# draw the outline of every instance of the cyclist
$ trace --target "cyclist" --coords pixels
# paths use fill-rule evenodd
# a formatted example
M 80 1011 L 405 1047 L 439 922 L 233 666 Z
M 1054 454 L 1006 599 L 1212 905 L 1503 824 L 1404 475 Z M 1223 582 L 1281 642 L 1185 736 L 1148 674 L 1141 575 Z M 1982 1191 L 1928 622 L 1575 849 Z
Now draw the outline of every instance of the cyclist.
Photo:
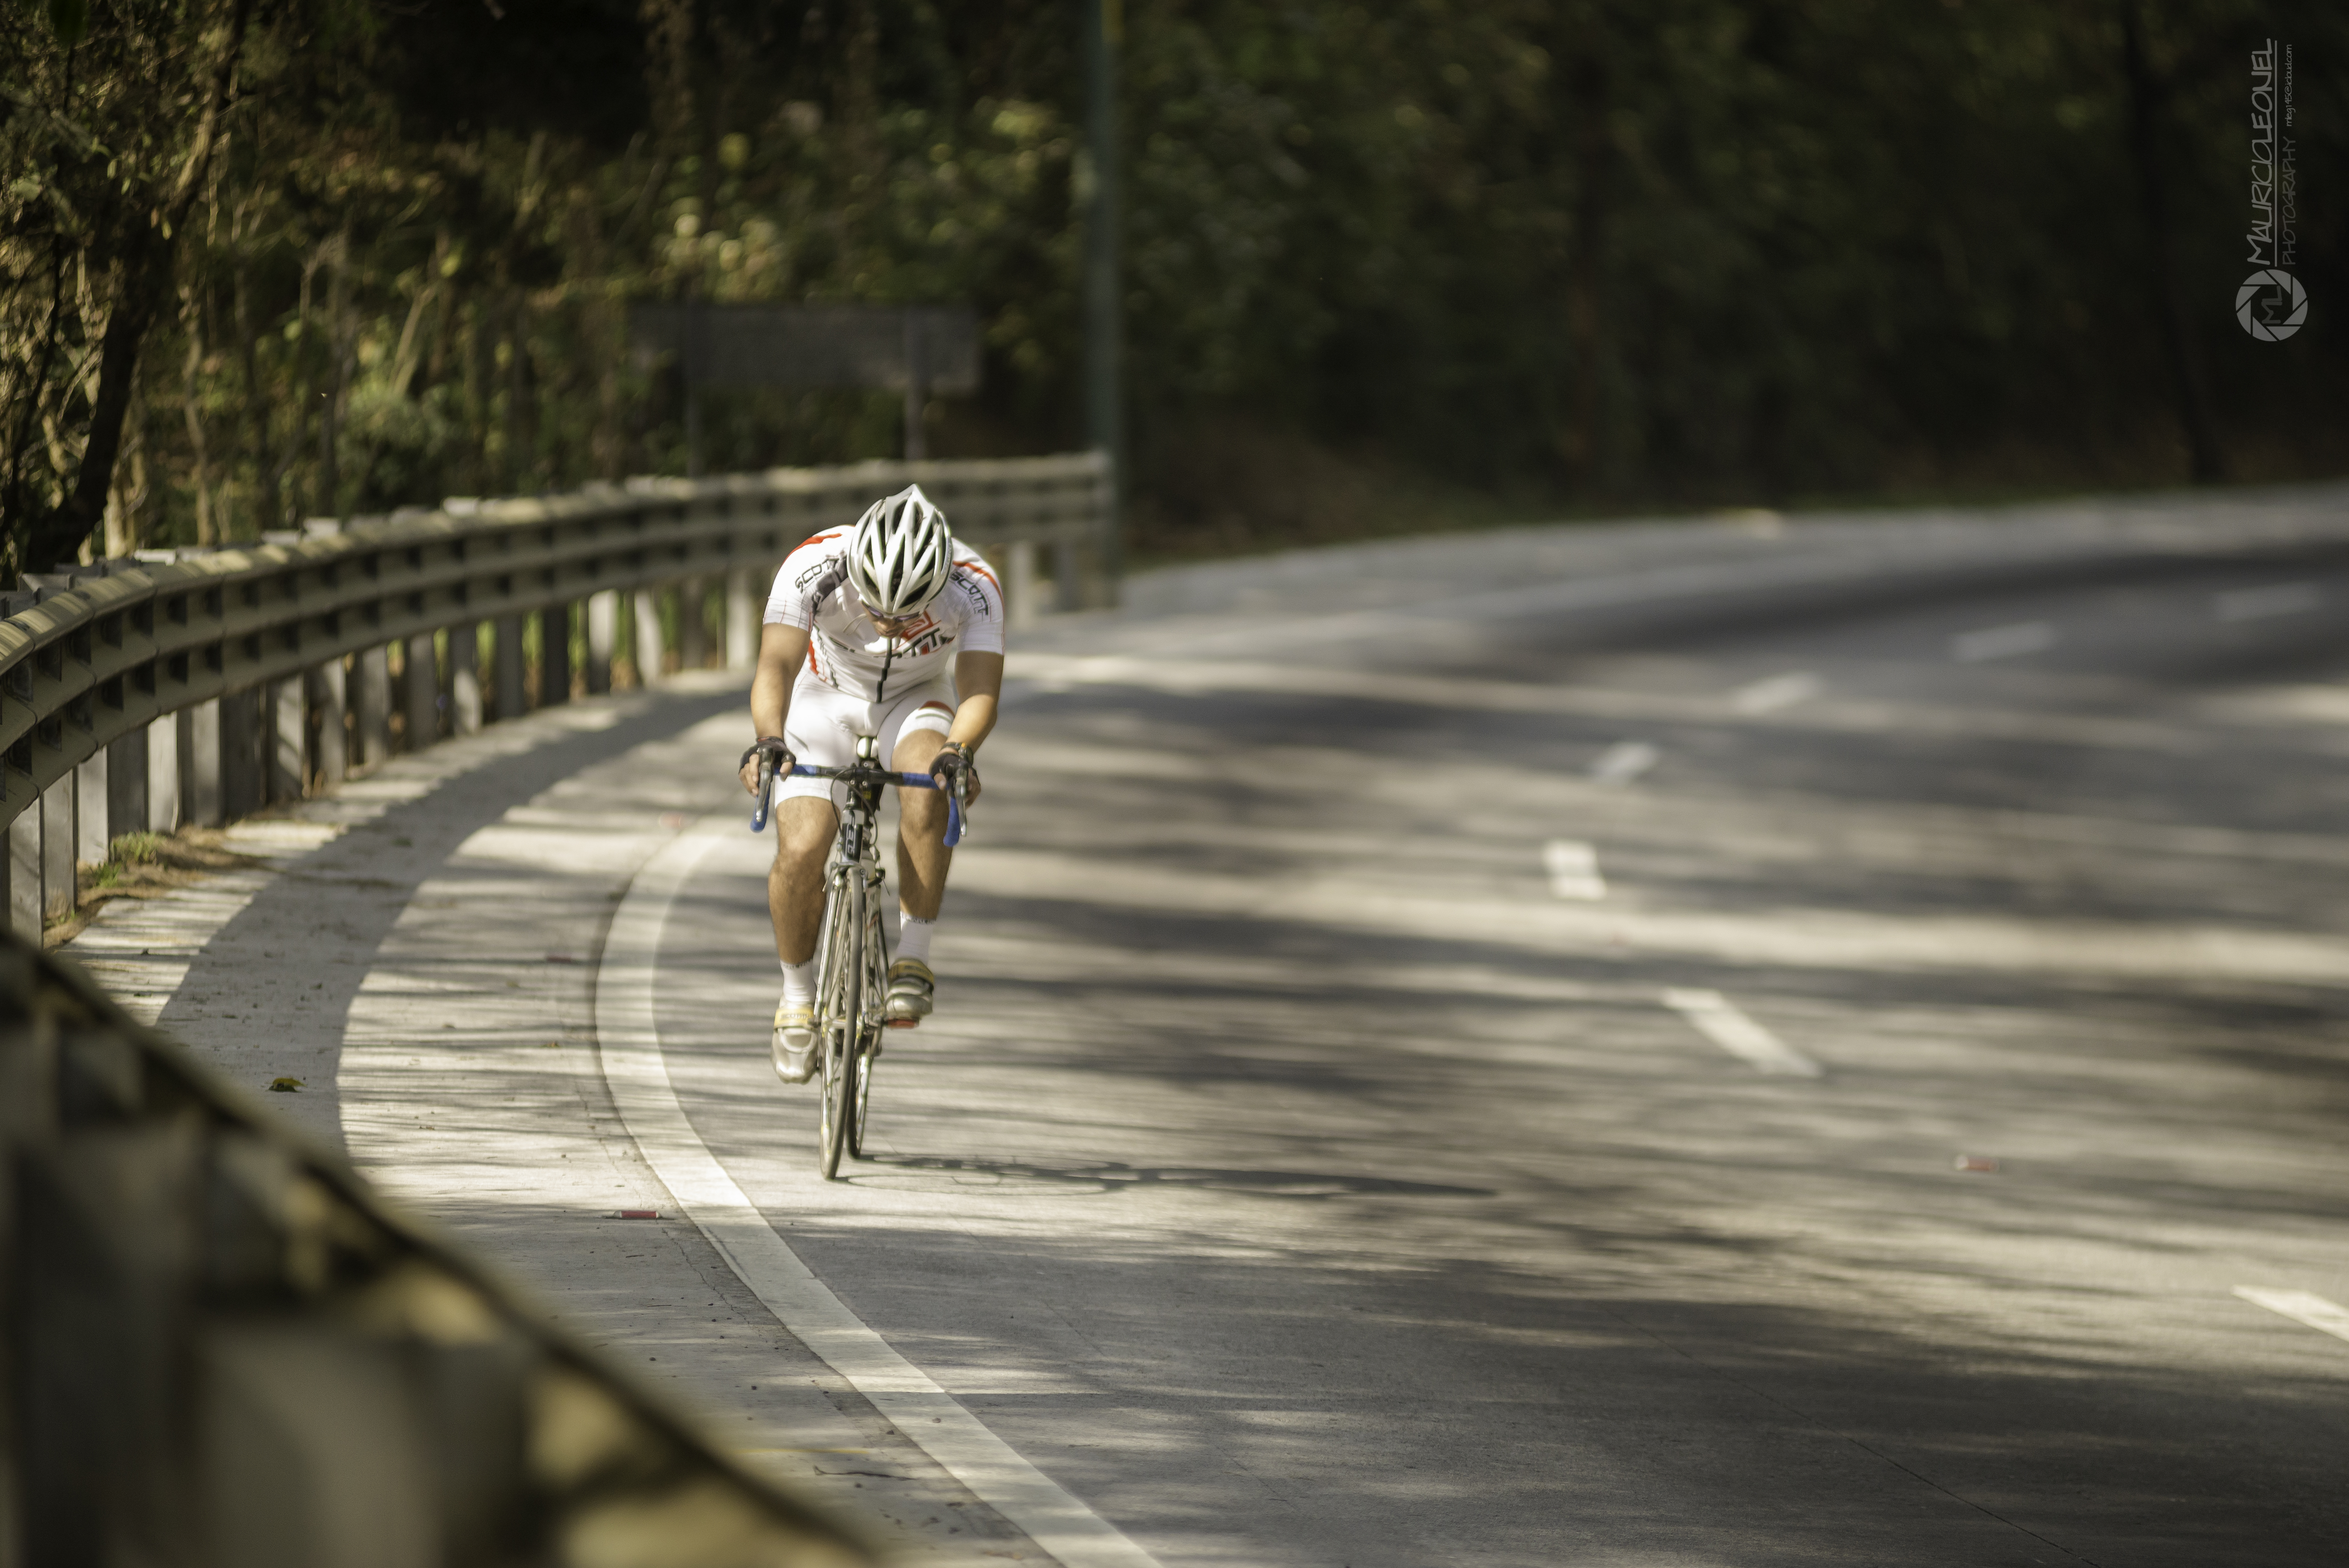
M 891 771 L 931 773 L 942 789 L 901 791 L 897 866 L 901 917 L 884 1016 L 891 1026 L 912 1027 L 932 1011 L 936 978 L 928 961 L 949 864 L 945 790 L 978 796 L 975 753 L 995 725 L 1004 663 L 1003 604 L 999 580 L 979 554 L 952 537 L 945 514 L 914 485 L 874 504 L 853 527 L 822 533 L 802 543 L 783 563 L 770 596 L 750 698 L 755 740 L 740 766 L 745 788 L 755 792 L 761 755 L 777 764 L 776 854 L 769 877 L 769 905 L 785 985 L 772 1022 L 771 1058 L 784 1082 L 805 1082 L 813 1073 L 814 953 L 824 899 L 824 869 L 838 820 L 832 781 L 788 774 L 794 763 L 842 767 L 853 762 L 858 737 L 874 736 Z

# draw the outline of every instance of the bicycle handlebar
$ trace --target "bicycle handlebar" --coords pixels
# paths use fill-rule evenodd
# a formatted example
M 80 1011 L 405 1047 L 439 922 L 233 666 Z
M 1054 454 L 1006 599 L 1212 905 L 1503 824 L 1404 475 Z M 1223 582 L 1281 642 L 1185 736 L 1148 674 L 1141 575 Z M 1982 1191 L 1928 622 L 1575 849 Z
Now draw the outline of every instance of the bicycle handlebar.
M 935 789 L 941 787 L 934 775 L 925 773 L 901 773 L 869 768 L 861 763 L 848 768 L 797 764 L 791 771 L 793 775 L 827 778 L 877 775 L 881 781 L 906 787 Z M 751 827 L 754 832 L 762 832 L 771 815 L 776 774 L 771 759 L 761 756 Z M 948 822 L 943 843 L 949 848 L 957 846 L 963 837 L 967 821 L 958 794 L 947 793 Z

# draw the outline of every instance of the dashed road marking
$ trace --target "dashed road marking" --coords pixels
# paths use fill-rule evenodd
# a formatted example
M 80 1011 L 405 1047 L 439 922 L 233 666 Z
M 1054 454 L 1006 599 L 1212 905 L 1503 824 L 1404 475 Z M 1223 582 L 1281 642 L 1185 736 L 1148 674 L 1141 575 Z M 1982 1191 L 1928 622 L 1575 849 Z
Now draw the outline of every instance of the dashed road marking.
M 1563 899 L 1597 900 L 1606 898 L 1606 886 L 1598 867 L 1595 846 L 1587 842 L 1556 839 L 1545 844 L 1542 859 L 1554 895 Z
M 2323 588 L 2317 583 L 2293 582 L 2226 591 L 2214 596 L 2213 615 L 2221 622 L 2240 622 L 2308 612 L 2322 607 L 2325 598 Z
M 1740 713 L 1763 714 L 1788 708 L 1816 696 L 1825 687 L 1822 678 L 1811 671 L 1791 671 L 1758 681 L 1739 689 L 1732 694 L 1732 704 Z
M 2271 1290 L 2237 1285 L 2232 1293 L 2266 1309 L 2344 1340 L 2349 1340 L 2349 1309 L 2323 1297 L 2307 1292 Z
M 1589 776 L 1599 784 L 1612 785 L 1627 785 L 1654 766 L 1661 755 L 1657 748 L 1646 742 L 1625 741 L 1611 745 L 1594 761 L 1589 769 Z
M 1823 1075 L 1821 1065 L 1790 1047 L 1716 992 L 1709 990 L 1668 990 L 1662 993 L 1662 1002 L 1721 1047 L 1763 1072 L 1812 1077 Z
M 2041 620 L 1987 628 L 1958 634 L 1950 639 L 1950 656 L 1961 662 L 1982 662 L 2024 656 L 2052 649 L 2058 639 L 2054 627 Z

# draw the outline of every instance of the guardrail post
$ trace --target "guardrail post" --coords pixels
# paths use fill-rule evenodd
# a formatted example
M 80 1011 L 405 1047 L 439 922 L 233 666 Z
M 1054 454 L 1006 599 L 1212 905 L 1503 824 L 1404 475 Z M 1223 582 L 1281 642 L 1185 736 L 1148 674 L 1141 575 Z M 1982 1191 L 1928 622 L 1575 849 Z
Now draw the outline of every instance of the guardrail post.
M 53 782 L 43 793 L 40 804 L 40 908 L 43 923 L 71 911 L 76 904 L 76 782 L 71 773 Z
M 354 695 L 359 766 L 375 767 L 390 756 L 390 716 L 392 702 L 387 644 L 366 648 L 356 656 L 357 690 Z
M 306 775 L 307 707 L 305 697 L 305 677 L 298 674 L 270 683 L 264 721 L 265 744 L 269 765 L 266 770 L 267 794 L 272 802 L 297 800 L 304 796 Z
M 149 814 L 149 730 L 140 727 L 112 742 L 106 750 L 108 787 L 104 815 L 109 851 L 112 839 L 148 829 Z
M 103 749 L 76 767 L 74 773 L 77 798 L 77 860 L 96 865 L 108 859 L 109 811 L 109 756 Z
M 665 659 L 665 639 L 660 613 L 660 589 L 647 588 L 636 591 L 632 597 L 634 612 L 634 657 L 639 686 L 649 687 L 661 680 Z
M 608 693 L 612 688 L 612 667 L 617 631 L 617 592 L 605 590 L 590 595 L 586 602 L 585 628 L 586 655 L 585 689 L 590 695 Z
M 258 811 L 265 799 L 263 755 L 262 693 L 258 688 L 249 688 L 218 699 L 218 755 L 220 806 L 224 819 L 233 821 Z
M 525 690 L 526 672 L 523 642 L 524 617 L 510 616 L 495 619 L 493 633 L 493 673 L 492 691 L 495 717 L 501 722 L 520 719 L 527 711 Z
M 36 800 L 8 824 L 7 839 L 8 919 L 12 931 L 37 945 L 42 929 L 42 811 Z
M 727 573 L 724 600 L 724 619 L 726 668 L 745 670 L 755 665 L 761 639 L 760 621 L 761 610 L 754 598 L 750 568 L 737 568 Z
M 182 713 L 170 713 L 155 720 L 146 727 L 146 830 L 157 833 L 171 833 L 181 822 L 181 736 L 183 721 Z
M 539 705 L 544 707 L 569 701 L 571 692 L 570 628 L 570 604 L 552 605 L 540 612 L 542 650 Z
M 448 629 L 450 719 L 451 735 L 460 736 L 479 732 L 484 720 L 479 655 L 479 622 L 460 622 Z
M 418 752 L 433 744 L 439 738 L 439 703 L 440 692 L 434 634 L 428 632 L 409 637 L 406 644 L 403 676 L 406 742 L 408 751 Z
M 1063 612 L 1074 611 L 1083 607 L 1078 548 L 1076 542 L 1064 535 L 1053 543 L 1056 608 Z
M 696 577 L 684 580 L 678 587 L 678 643 L 681 670 L 698 670 L 707 667 L 709 656 L 709 641 L 706 619 L 709 583 L 707 578 Z
M 348 740 L 346 726 L 347 680 L 343 660 L 337 658 L 314 668 L 307 674 L 311 706 L 317 718 L 317 735 L 316 744 L 316 773 L 323 788 L 338 784 L 349 770 Z
M 210 699 L 183 709 L 179 744 L 182 821 L 199 826 L 216 826 L 222 821 L 221 699 Z

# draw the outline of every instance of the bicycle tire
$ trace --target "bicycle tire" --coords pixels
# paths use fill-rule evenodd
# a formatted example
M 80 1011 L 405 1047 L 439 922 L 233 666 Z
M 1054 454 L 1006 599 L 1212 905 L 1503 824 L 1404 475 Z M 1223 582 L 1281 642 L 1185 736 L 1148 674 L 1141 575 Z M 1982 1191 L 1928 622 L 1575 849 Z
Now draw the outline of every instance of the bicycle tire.
M 824 1003 L 819 1045 L 823 1077 L 819 1135 L 819 1169 L 824 1179 L 837 1179 L 839 1164 L 849 1138 L 856 1097 L 864 992 L 862 908 L 866 900 L 862 888 L 851 877 L 834 888 L 827 913 L 826 961 L 820 996 Z
M 871 1086 L 884 1022 L 887 986 L 887 949 L 881 931 L 879 909 L 884 900 L 875 898 L 869 904 L 862 954 L 864 1006 L 860 1013 L 853 1104 L 848 1126 L 847 1152 L 855 1158 L 864 1158 Z

